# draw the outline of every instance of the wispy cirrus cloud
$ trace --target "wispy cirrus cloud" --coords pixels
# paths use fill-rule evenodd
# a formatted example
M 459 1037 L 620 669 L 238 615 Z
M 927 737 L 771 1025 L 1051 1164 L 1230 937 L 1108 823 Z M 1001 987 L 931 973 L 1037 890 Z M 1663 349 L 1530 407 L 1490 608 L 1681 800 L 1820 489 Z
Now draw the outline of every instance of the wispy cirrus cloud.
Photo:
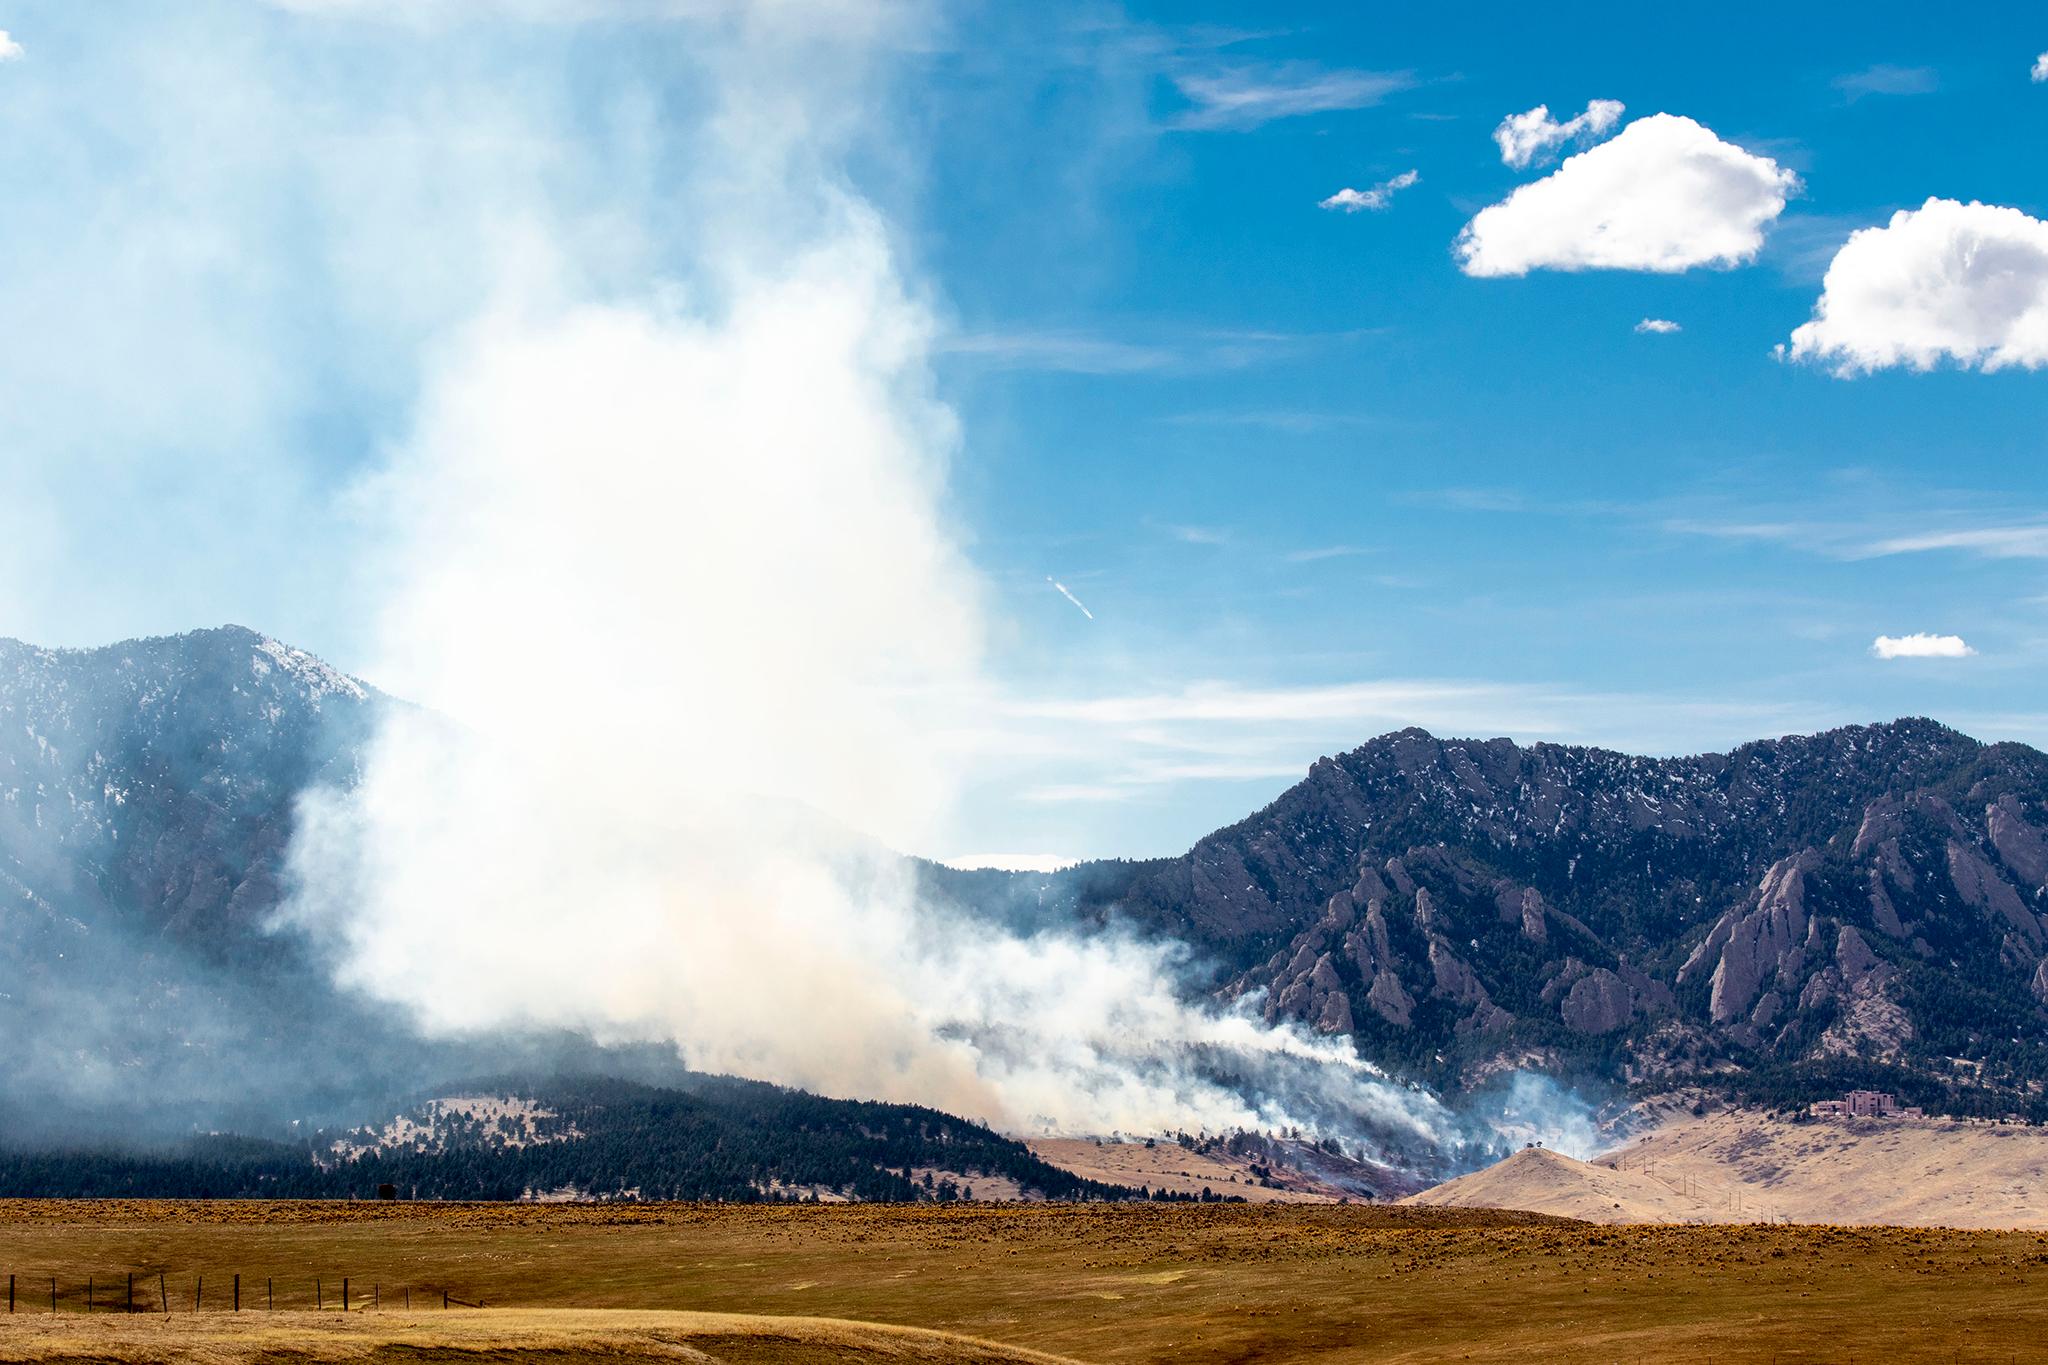
M 1282 360 L 1315 346 L 1336 343 L 1373 334 L 1374 328 L 1331 333 L 1300 333 L 1255 329 L 1198 328 L 1162 335 L 1157 339 L 1135 339 L 1079 330 L 1022 328 L 959 332 L 941 342 L 937 351 L 991 369 L 1097 375 L 1181 374 L 1241 370 Z
M 1866 519 L 1846 519 L 1667 517 L 1658 524 L 1669 532 L 1715 538 L 1775 543 L 1834 559 L 1857 560 L 1946 551 L 1962 552 L 1993 559 L 2048 559 L 2048 519 L 1968 522 L 1955 515 L 1940 518 L 1941 525 L 1928 526 L 1924 517 L 1916 526 L 1904 514 Z
M 1836 76 L 1831 83 L 1832 87 L 1843 95 L 1845 102 L 1852 103 L 1870 95 L 1908 96 L 1934 93 L 1939 87 L 1939 78 L 1933 68 L 1922 66 L 1902 66 L 1890 64 L 1876 64 L 1861 70 Z
M 940 346 L 941 353 L 969 358 L 996 368 L 1107 375 L 1144 373 L 1182 367 L 1188 356 L 1175 349 L 1079 332 L 1018 330 L 969 333 L 954 336 Z
M 2048 514 L 2014 516 L 1978 497 L 1895 490 L 1872 497 L 1868 504 L 1816 514 L 1810 504 L 1792 508 L 1770 501 L 1744 502 L 1708 496 L 1646 502 L 1532 499 L 1512 488 L 1452 488 L 1408 492 L 1400 501 L 1446 510 L 1562 517 L 1591 517 L 1624 522 L 1673 535 L 1773 544 L 1828 559 L 1851 561 L 1924 553 L 1955 552 L 1990 559 L 2048 559 Z
M 1407 425 L 1402 420 L 1357 413 L 1336 413 L 1316 410 L 1279 408 L 1275 409 L 1208 410 L 1171 414 L 1158 420 L 1180 426 L 1246 427 L 1302 435 L 1318 434 L 1344 428 L 1375 426 Z
M 1210 60 L 1173 71 L 1168 78 L 1189 106 L 1168 120 L 1169 127 L 1190 131 L 1248 130 L 1279 119 L 1369 107 L 1418 83 L 1412 72 L 1330 68 L 1306 61 L 1230 61 Z
M 1992 558 L 2048 558 L 2048 521 L 1907 533 L 1874 541 L 1863 552 L 1868 557 L 1946 550 L 1961 550 Z
M 1038 718 L 1154 729 L 1189 724 L 1309 724 L 1333 721 L 1379 728 L 1354 730 L 1361 736 L 1415 724 L 1465 734 L 1517 734 L 1527 736 L 1583 736 L 1600 730 L 1601 716 L 1671 714 L 1694 718 L 1747 719 L 1791 714 L 1795 705 L 1604 693 L 1526 684 L 1435 678 L 1392 678 L 1317 685 L 1264 687 L 1217 681 L 1195 682 L 1173 689 L 1088 698 L 1025 702 L 1014 705 L 1014 714 Z
M 1172 539 L 1184 544 L 1208 546 L 1220 546 L 1228 543 L 1232 537 L 1226 528 L 1192 524 L 1160 523 L 1157 528 Z
M 1802 702 L 1740 701 L 1679 695 L 1627 694 L 1482 680 L 1386 678 L 1305 686 L 1262 686 L 1212 680 L 1153 690 L 1085 697 L 1012 700 L 1007 708 L 1020 750 L 1056 747 L 1061 757 L 1058 777 L 1019 786 L 1024 799 L 1035 804 L 1085 804 L 1150 800 L 1171 787 L 1190 783 L 1281 782 L 1302 778 L 1318 757 L 1348 750 L 1379 734 L 1415 725 L 1443 735 L 1589 743 L 1636 752 L 1684 752 L 1843 721 L 1843 712 Z
M 1516 489 L 1491 487 L 1447 487 L 1437 489 L 1421 490 L 1405 495 L 1402 500 L 1415 505 L 1428 506 L 1460 511 L 1519 512 L 1529 507 L 1529 498 Z

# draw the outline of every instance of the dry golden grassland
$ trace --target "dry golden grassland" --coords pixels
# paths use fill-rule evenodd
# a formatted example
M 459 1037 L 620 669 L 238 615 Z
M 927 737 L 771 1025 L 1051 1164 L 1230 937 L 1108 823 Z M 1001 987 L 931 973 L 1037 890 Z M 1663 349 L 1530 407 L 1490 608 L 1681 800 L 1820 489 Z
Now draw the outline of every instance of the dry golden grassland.
M 0 1202 L 0 1272 L 16 1274 L 20 1313 L 0 1320 L 0 1360 L 372 1360 L 1009 1360 L 1031 1351 L 1082 1361 L 1688 1362 L 2012 1362 L 2048 1360 L 2048 1234 L 1780 1226 L 1600 1227 L 1477 1210 L 1314 1205 L 819 1207 L 186 1203 Z M 83 1284 L 155 1287 L 164 1272 L 172 1314 L 83 1316 Z M 311 1313 L 315 1276 L 332 1296 L 348 1275 L 356 1313 Z M 802 1325 L 682 1317 L 708 1313 L 810 1319 Z M 243 1315 L 221 1313 L 232 1274 L 243 1275 Z M 948 1334 L 938 1338 L 864 1330 L 853 1324 L 887 1324 Z M 488 1310 L 438 1309 L 443 1288 Z M 279 1313 L 261 1312 L 264 1278 L 277 1282 Z M 205 1312 L 190 1311 L 194 1276 L 206 1279 Z M 62 1290 L 59 1315 L 47 1314 L 48 1277 Z M 385 1311 L 361 1311 L 373 1285 Z

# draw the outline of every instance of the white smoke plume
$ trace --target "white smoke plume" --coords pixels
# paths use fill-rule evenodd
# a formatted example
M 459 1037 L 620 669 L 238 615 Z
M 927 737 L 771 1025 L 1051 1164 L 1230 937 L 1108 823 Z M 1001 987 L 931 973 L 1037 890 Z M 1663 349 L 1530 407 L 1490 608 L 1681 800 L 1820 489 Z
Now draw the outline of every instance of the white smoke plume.
M 452 338 L 424 380 L 415 424 L 361 499 L 380 527 L 380 684 L 424 707 L 391 716 L 354 791 L 309 794 L 292 860 L 299 890 L 286 914 L 341 941 L 344 983 L 410 1009 L 437 1034 L 566 1025 L 610 1041 L 672 1041 L 689 1064 L 845 1095 L 923 1102 L 1014 1128 L 1084 1131 L 1368 1124 L 1426 1146 L 1452 1131 L 1435 1100 L 1378 1076 L 1348 1046 L 1181 1000 L 1172 950 L 1122 938 L 1000 932 L 922 908 L 889 849 L 929 848 L 964 771 L 950 735 L 973 724 L 993 690 L 981 672 L 982 588 L 944 511 L 947 468 L 965 447 L 926 370 L 936 328 L 881 216 L 839 172 L 895 51 L 924 19 L 917 9 L 782 3 L 732 8 L 720 18 L 709 115 L 687 135 L 698 236 L 683 284 L 586 291 L 588 237 L 564 240 L 536 221 L 484 314 Z

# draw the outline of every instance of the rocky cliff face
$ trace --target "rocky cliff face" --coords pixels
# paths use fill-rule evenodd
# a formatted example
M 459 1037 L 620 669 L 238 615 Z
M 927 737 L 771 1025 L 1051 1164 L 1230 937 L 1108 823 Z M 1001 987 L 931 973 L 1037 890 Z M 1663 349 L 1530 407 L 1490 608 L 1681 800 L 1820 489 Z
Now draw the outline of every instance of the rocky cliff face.
M 1659 760 L 1560 746 L 1445 740 L 1408 730 L 1316 764 L 1305 780 L 1255 817 L 1205 839 L 1180 861 L 1126 868 L 1122 881 L 1065 899 L 1194 941 L 1209 954 L 1222 995 L 1255 999 L 1268 1017 L 1353 1036 L 1370 1056 L 1453 1089 L 1526 1062 L 1653 1084 L 1864 1060 L 1948 1078 L 1964 1058 L 1974 1075 L 2027 1101 L 2048 1072 L 2048 756 L 2018 745 L 1986 746 L 1927 720 L 1911 720 L 1753 744 L 1728 754 Z M 1041 900 L 1061 904 L 1060 878 L 1045 879 Z M 1101 868 L 1065 875 L 1101 882 Z

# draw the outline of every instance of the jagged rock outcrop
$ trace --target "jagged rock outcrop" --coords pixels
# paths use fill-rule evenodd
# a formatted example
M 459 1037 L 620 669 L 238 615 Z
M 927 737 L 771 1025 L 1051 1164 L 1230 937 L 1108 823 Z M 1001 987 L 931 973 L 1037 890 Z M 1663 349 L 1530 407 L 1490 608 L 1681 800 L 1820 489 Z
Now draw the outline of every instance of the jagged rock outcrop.
M 1774 863 L 1765 874 L 1751 905 L 1726 913 L 1679 971 L 1680 984 L 1704 971 L 1711 970 L 1710 1018 L 1717 1024 L 1733 1023 L 1750 1014 L 1757 1004 L 1759 990 L 1769 980 L 1791 981 L 1799 976 L 1810 926 L 1805 906 L 1806 879 L 1820 864 L 1819 852 L 1809 849 Z M 1776 1014 L 1777 1000 L 1770 1000 L 1758 1027 L 1765 1025 Z
M 1831 1008 L 1833 1019 L 1811 1050 L 1816 1057 L 1863 1056 L 1881 1059 L 1894 1059 L 1915 1034 L 1910 1018 L 1891 994 L 1899 977 L 1896 968 L 1879 958 L 1855 926 L 1841 924 L 1837 931 L 1831 962 L 1811 977 L 1799 1000 L 1800 1010 L 1812 1013 Z
M 2048 886 L 2048 839 L 2026 819 L 2019 801 L 2009 792 L 1985 808 L 1988 837 L 1999 858 L 2018 878 L 2025 887 L 2037 891 Z
M 1384 903 L 1392 893 L 1375 868 L 1363 866 L 1354 884 L 1331 898 L 1317 923 L 1298 937 L 1260 973 L 1264 982 L 1242 984 L 1266 990 L 1265 1016 L 1270 1020 L 1290 1018 L 1306 1022 L 1324 1033 L 1350 1033 L 1357 1027 L 1350 978 L 1357 980 L 1361 1002 L 1388 1022 L 1406 1028 L 1416 1004 L 1400 981 L 1401 966 L 1386 919 Z
M 1628 1023 L 1633 1011 L 1633 994 L 1627 982 L 1618 974 L 1605 968 L 1597 968 L 1590 971 L 1573 985 L 1565 996 L 1560 1009 L 1561 1016 L 1568 1025 L 1586 1034 L 1606 1034 Z
M 2025 942 L 2035 948 L 2040 948 L 2048 938 L 2041 921 L 2028 909 L 2018 893 L 1976 848 L 1952 838 L 1946 845 L 1946 860 L 1950 878 L 1958 894 L 1967 905 L 1995 912 L 2004 919 Z
M 1391 938 L 1381 900 L 1370 904 L 1361 930 L 1346 941 L 1359 968 L 1361 980 L 1367 983 L 1366 1003 L 1388 1023 L 1408 1027 L 1416 1003 L 1401 981 L 1399 961 L 1391 945 Z
M 1502 922 L 1518 926 L 1524 938 L 1538 945 L 1547 941 L 1545 910 L 1540 893 L 1533 888 L 1516 886 L 1513 882 L 1502 881 L 1496 889 L 1496 903 Z
M 1908 937 L 1907 931 L 1886 888 L 1884 874 L 1880 868 L 1874 867 L 1868 872 L 1869 902 L 1872 919 L 1879 929 L 1892 938 L 1902 940 Z

